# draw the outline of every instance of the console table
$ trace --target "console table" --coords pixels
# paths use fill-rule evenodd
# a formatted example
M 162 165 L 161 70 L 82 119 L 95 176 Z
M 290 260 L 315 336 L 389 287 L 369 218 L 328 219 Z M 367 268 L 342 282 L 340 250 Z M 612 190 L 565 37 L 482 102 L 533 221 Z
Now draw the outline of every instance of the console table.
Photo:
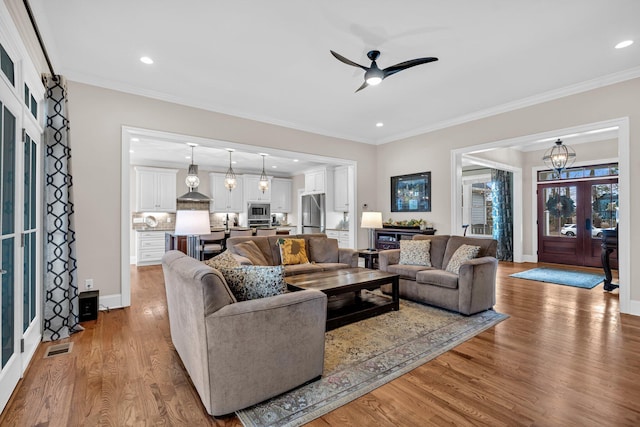
M 436 231 L 435 229 L 426 229 L 422 230 L 418 228 L 377 228 L 375 231 L 375 245 L 377 250 L 394 249 L 400 249 L 400 240 L 404 239 L 408 240 L 412 239 L 414 235 L 418 234 L 429 235 L 434 235 Z

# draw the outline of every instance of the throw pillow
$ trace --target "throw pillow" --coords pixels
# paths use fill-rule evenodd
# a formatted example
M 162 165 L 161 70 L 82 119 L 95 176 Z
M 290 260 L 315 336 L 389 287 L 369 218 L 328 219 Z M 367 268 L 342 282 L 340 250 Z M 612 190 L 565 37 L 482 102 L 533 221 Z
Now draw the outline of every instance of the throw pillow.
M 430 240 L 400 240 L 400 257 L 399 264 L 424 266 L 431 267 L 430 254 Z
M 284 266 L 241 266 L 229 268 L 220 268 L 229 288 L 236 298 L 237 301 L 243 301 L 268 297 L 282 294 L 286 292 L 287 288 L 284 278 Z
M 476 246 L 463 244 L 455 251 L 446 267 L 446 271 L 457 274 L 459 274 L 459 270 L 462 264 L 466 261 L 476 258 L 480 250 L 480 246 Z
M 254 241 L 250 240 L 234 245 L 235 251 L 237 254 L 242 256 L 250 260 L 253 265 L 267 266 L 268 262 Z
M 339 263 L 339 252 L 337 239 L 318 237 L 309 239 L 309 251 L 311 260 L 318 263 Z
M 240 266 L 240 264 L 229 250 L 227 250 L 222 253 L 208 260 L 204 261 L 206 264 L 215 269 L 228 268 Z
M 283 238 L 278 240 L 278 244 L 280 249 L 281 261 L 281 265 L 305 264 L 309 262 L 306 252 L 305 239 L 285 239 Z

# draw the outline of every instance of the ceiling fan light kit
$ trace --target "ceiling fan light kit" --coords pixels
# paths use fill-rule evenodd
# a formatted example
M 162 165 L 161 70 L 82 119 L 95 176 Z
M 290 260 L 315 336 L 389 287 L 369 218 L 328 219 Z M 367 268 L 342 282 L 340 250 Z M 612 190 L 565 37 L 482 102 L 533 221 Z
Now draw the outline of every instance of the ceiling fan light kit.
M 364 83 L 355 91 L 357 92 L 369 86 L 373 86 L 377 85 L 386 78 L 398 72 L 414 66 L 436 61 L 439 58 L 431 57 L 419 58 L 402 62 L 380 70 L 376 62 L 381 53 L 376 50 L 368 51 L 367 56 L 372 62 L 370 66 L 366 67 L 348 59 L 330 49 L 331 54 L 340 61 L 348 65 L 360 68 L 365 70 L 364 79 Z

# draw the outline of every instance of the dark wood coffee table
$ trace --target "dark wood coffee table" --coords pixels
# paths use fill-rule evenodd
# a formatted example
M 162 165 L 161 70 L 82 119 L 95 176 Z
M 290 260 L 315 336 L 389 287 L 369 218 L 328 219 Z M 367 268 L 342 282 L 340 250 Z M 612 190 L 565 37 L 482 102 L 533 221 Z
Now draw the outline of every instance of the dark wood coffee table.
M 285 277 L 285 281 L 291 291 L 309 289 L 320 290 L 328 296 L 327 319 L 326 330 L 330 330 L 353 322 L 394 310 L 399 310 L 399 276 L 395 274 L 363 268 L 351 268 L 303 274 Z M 364 293 L 360 291 L 378 289 L 383 284 L 392 284 L 392 298 L 370 293 Z

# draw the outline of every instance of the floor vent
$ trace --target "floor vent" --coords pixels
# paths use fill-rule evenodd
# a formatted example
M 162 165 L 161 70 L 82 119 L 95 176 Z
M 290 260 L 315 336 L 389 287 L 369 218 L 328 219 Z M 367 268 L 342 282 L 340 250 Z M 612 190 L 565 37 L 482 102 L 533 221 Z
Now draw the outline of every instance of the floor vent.
M 44 358 L 47 358 L 56 356 L 70 353 L 74 344 L 71 341 L 70 343 L 66 343 L 54 345 L 49 346 L 46 351 Z

